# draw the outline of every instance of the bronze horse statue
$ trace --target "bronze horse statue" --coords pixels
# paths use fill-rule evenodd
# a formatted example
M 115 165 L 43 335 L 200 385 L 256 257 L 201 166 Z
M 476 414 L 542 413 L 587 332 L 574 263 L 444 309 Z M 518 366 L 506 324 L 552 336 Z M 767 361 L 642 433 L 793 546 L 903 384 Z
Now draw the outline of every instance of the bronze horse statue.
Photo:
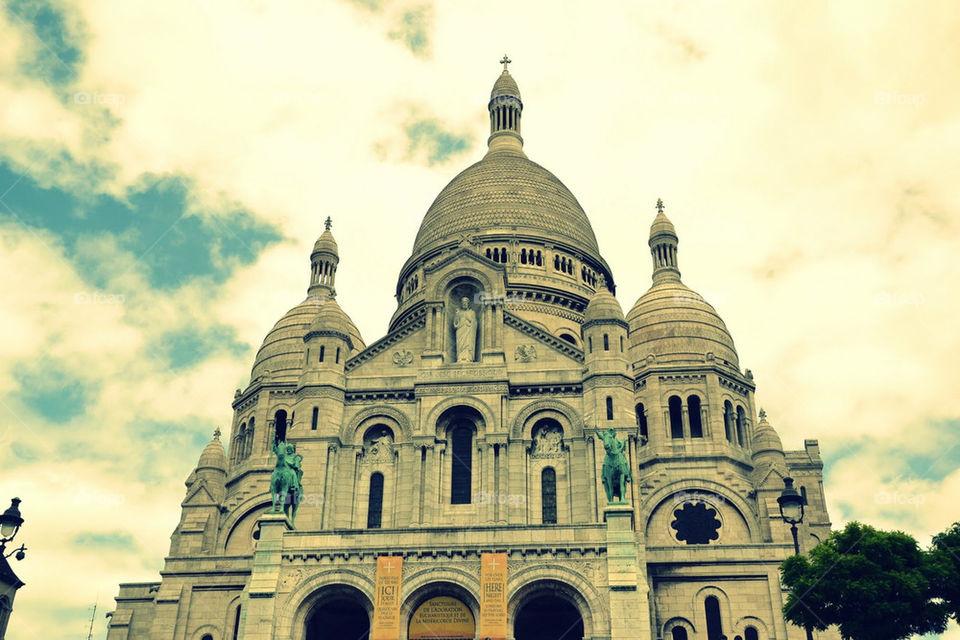
M 610 428 L 602 434 L 596 426 L 595 428 L 596 435 L 602 440 L 606 452 L 602 469 L 602 480 L 608 503 L 613 504 L 616 496 L 618 502 L 622 503 L 626 502 L 626 483 L 631 482 L 632 477 L 628 462 L 624 453 L 626 446 L 626 440 L 619 440 L 614 429 Z
M 275 468 L 271 476 L 272 512 L 277 513 L 283 512 L 290 520 L 293 527 L 296 514 L 303 491 L 301 480 L 303 472 L 301 468 L 302 456 L 296 453 L 294 444 L 283 441 L 279 441 L 274 444 L 273 450 L 277 457 Z

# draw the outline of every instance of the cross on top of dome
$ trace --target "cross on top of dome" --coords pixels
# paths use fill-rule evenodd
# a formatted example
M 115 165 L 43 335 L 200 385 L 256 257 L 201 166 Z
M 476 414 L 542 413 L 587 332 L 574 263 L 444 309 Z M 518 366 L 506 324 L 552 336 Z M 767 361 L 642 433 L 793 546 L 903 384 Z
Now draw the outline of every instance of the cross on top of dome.
M 503 57 L 500 61 L 500 63 L 504 65 L 504 71 L 508 71 L 508 65 L 512 62 L 506 54 L 505 53 Z
M 658 198 L 656 205 L 656 210 L 657 208 L 658 213 L 663 213 L 665 205 L 664 204 L 662 200 L 663 199 Z
M 325 230 L 330 230 L 332 226 L 332 217 L 328 216 L 325 221 Z

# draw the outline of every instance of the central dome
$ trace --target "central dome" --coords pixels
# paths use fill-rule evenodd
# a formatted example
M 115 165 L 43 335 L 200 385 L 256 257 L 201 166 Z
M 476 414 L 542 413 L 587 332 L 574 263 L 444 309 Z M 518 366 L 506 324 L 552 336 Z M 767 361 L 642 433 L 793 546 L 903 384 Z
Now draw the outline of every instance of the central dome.
M 520 152 L 503 150 L 489 153 L 486 157 L 457 175 L 439 194 L 425 215 L 415 241 L 413 255 L 419 255 L 444 244 L 457 241 L 474 232 L 527 234 L 563 243 L 581 251 L 600 261 L 599 250 L 595 234 L 585 213 L 576 199 L 563 183 L 549 171 L 528 159 Z

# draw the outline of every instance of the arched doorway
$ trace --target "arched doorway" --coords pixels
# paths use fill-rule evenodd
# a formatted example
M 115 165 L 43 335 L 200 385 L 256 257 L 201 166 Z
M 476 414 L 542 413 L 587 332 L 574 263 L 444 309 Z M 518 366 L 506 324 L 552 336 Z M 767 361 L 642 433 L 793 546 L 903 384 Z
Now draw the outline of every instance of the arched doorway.
M 579 609 L 566 599 L 552 594 L 544 594 L 532 598 L 521 606 L 514 620 L 514 635 L 516 640 L 582 640 L 584 635 L 584 625 Z
M 307 618 L 305 640 L 369 640 L 370 620 L 367 610 L 358 600 L 340 593 L 324 598 L 314 606 Z

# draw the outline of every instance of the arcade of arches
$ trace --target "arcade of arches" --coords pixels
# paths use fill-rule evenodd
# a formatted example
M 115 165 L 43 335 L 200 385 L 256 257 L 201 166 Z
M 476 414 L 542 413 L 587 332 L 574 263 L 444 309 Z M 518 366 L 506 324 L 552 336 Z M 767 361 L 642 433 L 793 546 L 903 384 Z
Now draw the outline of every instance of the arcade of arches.
M 568 599 L 548 589 L 543 589 L 525 597 L 516 610 L 512 626 L 514 640 L 584 640 L 584 623 L 578 607 Z M 366 600 L 359 592 L 345 588 L 317 602 L 310 611 L 305 622 L 305 640 L 370 640 L 371 617 L 365 605 Z M 470 607 L 455 595 L 441 595 L 427 598 L 415 608 L 406 623 L 407 640 L 476 640 L 478 631 L 474 614 Z

